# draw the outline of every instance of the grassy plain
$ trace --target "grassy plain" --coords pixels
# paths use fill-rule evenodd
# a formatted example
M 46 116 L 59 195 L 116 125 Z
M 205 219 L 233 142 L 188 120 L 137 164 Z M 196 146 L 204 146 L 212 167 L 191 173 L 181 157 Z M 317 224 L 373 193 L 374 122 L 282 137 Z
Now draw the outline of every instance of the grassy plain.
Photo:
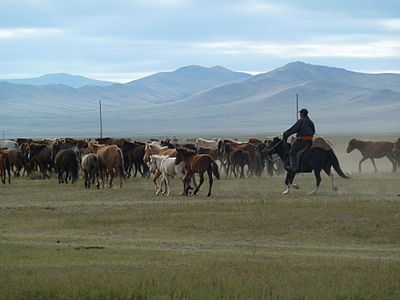
M 212 198 L 206 198 L 207 182 L 198 196 L 183 197 L 178 195 L 181 190 L 181 183 L 174 179 L 172 197 L 155 196 L 151 181 L 141 178 L 129 179 L 123 189 L 85 190 L 81 181 L 74 185 L 59 185 L 55 179 L 48 180 L 16 179 L 10 185 L 0 186 L 0 299 L 400 299 L 400 196 L 400 173 L 378 173 L 354 174 L 351 180 L 338 179 L 339 192 L 331 191 L 328 177 L 324 176 L 320 191 L 315 197 L 306 195 L 315 182 L 312 175 L 299 176 L 296 181 L 302 188 L 283 198 L 283 177 L 238 179 L 226 178 L 215 182 Z M 358 164 L 349 161 L 349 168 L 352 172 Z M 389 166 L 384 162 L 379 162 L 385 172 Z M 343 160 L 348 159 L 344 154 L 339 153 Z

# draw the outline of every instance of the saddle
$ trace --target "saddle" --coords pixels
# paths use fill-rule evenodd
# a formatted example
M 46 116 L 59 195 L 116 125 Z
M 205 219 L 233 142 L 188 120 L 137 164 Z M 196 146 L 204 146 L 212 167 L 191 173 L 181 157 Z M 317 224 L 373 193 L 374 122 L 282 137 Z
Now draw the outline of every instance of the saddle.
M 296 159 L 298 172 L 311 172 L 311 169 L 310 171 L 306 170 L 303 169 L 304 166 L 300 164 L 300 160 L 305 151 L 312 148 L 310 143 L 310 145 L 304 148 L 298 152 L 296 154 Z

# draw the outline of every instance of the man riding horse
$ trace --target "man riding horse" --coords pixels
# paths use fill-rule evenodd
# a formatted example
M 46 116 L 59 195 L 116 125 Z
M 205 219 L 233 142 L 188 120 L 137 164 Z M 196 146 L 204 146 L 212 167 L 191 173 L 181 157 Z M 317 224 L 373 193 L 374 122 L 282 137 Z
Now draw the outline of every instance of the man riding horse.
M 298 152 L 305 148 L 311 147 L 313 139 L 315 132 L 315 128 L 314 124 L 308 116 L 308 110 L 304 108 L 299 111 L 300 119 L 290 128 L 283 133 L 283 139 L 286 143 L 288 137 L 296 133 L 296 139 L 293 143 L 290 150 L 289 157 L 289 164 L 288 169 L 291 171 L 296 172 L 298 168 L 297 163 L 297 158 L 296 156 Z

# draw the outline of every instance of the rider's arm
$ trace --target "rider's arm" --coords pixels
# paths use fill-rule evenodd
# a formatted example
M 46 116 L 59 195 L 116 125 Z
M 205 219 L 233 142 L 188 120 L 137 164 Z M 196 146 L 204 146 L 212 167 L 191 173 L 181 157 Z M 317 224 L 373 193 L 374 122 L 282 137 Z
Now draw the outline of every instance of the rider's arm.
M 286 141 L 288 137 L 295 133 L 299 131 L 301 127 L 301 120 L 298 120 L 294 125 L 283 133 L 283 139 Z

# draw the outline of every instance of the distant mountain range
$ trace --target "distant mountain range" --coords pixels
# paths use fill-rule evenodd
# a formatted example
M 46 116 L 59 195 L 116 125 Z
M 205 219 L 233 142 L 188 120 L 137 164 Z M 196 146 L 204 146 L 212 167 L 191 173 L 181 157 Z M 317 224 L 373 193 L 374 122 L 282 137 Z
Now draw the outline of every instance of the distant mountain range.
M 113 82 L 96 80 L 81 76 L 77 75 L 73 75 L 65 73 L 58 73 L 54 74 L 48 74 L 38 77 L 33 78 L 15 79 L 0 79 L 0 82 L 7 82 L 17 84 L 22 84 L 38 86 L 44 85 L 61 84 L 76 88 L 87 86 L 105 86 L 110 85 L 115 83 Z
M 301 62 L 293 62 L 272 71 L 254 76 L 244 73 L 231 71 L 222 67 L 207 68 L 198 66 L 187 66 L 172 72 L 159 73 L 124 84 L 114 84 L 106 86 L 86 86 L 75 88 L 63 84 L 39 86 L 26 85 L 0 82 L 0 125 L 12 136 L 98 136 L 98 99 L 103 101 L 104 134 L 116 136 L 206 134 L 243 134 L 281 132 L 293 124 L 296 116 L 295 105 L 296 94 L 299 95 L 300 106 L 308 108 L 319 132 L 392 132 L 400 130 L 400 74 L 364 74 L 336 68 L 306 64 Z

